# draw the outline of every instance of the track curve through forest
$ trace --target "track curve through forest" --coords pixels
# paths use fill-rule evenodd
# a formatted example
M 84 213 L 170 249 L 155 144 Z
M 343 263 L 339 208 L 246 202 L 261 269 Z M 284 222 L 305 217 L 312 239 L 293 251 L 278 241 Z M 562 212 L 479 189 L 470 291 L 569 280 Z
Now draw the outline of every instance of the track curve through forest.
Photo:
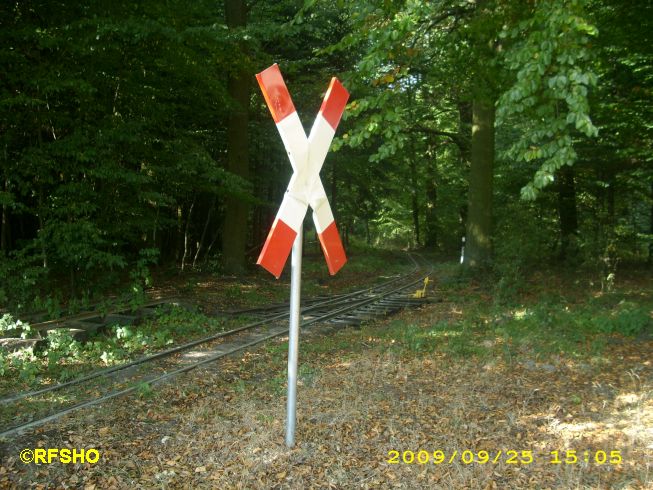
M 7 438 L 60 418 L 72 412 L 100 404 L 107 400 L 132 393 L 219 360 L 230 355 L 283 335 L 288 335 L 288 318 L 287 305 L 277 305 L 233 311 L 239 315 L 255 314 L 262 315 L 260 319 L 236 328 L 208 336 L 117 366 L 96 371 L 72 380 L 37 390 L 19 393 L 0 399 L 0 407 L 8 409 L 13 406 L 12 412 L 16 414 L 11 424 L 1 427 L 0 438 Z M 412 270 L 375 286 L 366 287 L 349 293 L 310 300 L 301 309 L 301 327 L 305 328 L 319 323 L 356 324 L 393 313 L 403 308 L 424 304 L 424 299 L 414 299 L 406 293 L 419 285 L 432 273 L 433 268 L 421 255 L 407 254 L 413 265 Z M 82 390 L 93 395 L 84 400 L 69 403 L 65 394 L 69 390 Z M 40 402 L 48 408 L 39 414 L 25 405 Z M 49 407 L 58 405 L 54 411 Z

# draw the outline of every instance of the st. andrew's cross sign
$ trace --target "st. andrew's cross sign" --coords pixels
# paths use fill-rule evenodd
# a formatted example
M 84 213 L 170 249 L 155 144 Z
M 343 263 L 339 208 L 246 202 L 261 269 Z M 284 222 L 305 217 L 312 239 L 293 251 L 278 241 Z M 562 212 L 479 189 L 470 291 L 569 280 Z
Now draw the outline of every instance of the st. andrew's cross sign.
M 319 174 L 349 96 L 348 92 L 336 78 L 332 79 L 308 138 L 306 136 L 304 130 L 278 66 L 276 63 L 257 75 L 257 79 L 288 154 L 293 171 L 286 193 L 266 241 L 257 262 L 259 264 L 278 278 L 282 271 L 309 206 L 313 209 L 313 219 L 330 274 L 334 275 L 346 263 L 346 257 L 328 200 Z
M 336 274 L 347 260 L 327 197 L 319 175 L 322 166 L 350 94 L 334 76 L 331 81 L 308 138 L 304 130 L 278 66 L 274 65 L 256 75 L 260 87 L 288 154 L 293 170 L 287 190 L 257 262 L 276 277 L 280 276 L 292 248 L 287 401 L 286 446 L 294 446 L 296 418 L 296 397 L 302 248 L 302 224 L 309 204 L 313 211 L 313 219 L 326 260 L 330 274 Z

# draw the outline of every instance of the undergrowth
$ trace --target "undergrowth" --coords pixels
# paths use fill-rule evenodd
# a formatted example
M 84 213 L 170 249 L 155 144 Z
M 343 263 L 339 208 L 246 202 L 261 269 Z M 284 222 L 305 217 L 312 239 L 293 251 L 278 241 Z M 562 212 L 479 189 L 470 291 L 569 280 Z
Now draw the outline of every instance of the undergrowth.
M 64 382 L 84 372 L 98 368 L 124 363 L 136 357 L 149 354 L 170 346 L 176 342 L 221 331 L 225 328 L 224 320 L 213 318 L 175 306 L 159 308 L 153 318 L 149 319 L 138 325 L 123 326 L 113 325 L 98 333 L 91 334 L 85 342 L 78 341 L 68 330 L 51 330 L 44 339 L 37 342 L 34 346 L 20 349 L 14 352 L 0 352 L 0 369 L 2 392 L 27 389 L 54 382 Z M 12 319 L 9 315 L 5 315 L 0 322 L 0 334 L 20 335 L 24 338 L 33 338 L 34 334 L 27 324 Z
M 483 357 L 501 357 L 507 361 L 529 357 L 543 359 L 562 354 L 577 358 L 598 357 L 610 338 L 647 336 L 653 333 L 653 298 L 645 295 L 635 298 L 622 294 L 592 296 L 587 294 L 585 300 L 570 302 L 561 294 L 550 291 L 542 290 L 530 296 L 526 305 L 524 296 L 511 295 L 511 301 L 507 304 L 502 301 L 489 301 L 488 295 L 484 296 L 482 286 L 469 289 L 469 280 L 457 280 L 444 289 L 445 300 L 451 301 L 451 314 L 433 321 L 424 320 L 418 323 L 407 323 L 402 320 L 393 320 L 384 328 L 375 332 L 370 328 L 366 333 L 370 335 L 379 335 L 385 341 L 382 345 L 388 348 L 417 353 L 439 351 L 458 357 L 478 356 Z

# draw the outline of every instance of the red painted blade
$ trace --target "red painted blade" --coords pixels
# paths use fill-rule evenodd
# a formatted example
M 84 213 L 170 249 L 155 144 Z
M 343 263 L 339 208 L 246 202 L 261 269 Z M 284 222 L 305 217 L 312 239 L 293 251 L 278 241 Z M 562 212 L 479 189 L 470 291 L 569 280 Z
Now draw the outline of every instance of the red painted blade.
M 335 130 L 337 127 L 349 97 L 349 93 L 337 78 L 333 77 L 324 98 L 320 111 L 322 115 L 333 129 Z
M 291 251 L 293 243 L 297 234 L 293 229 L 281 220 L 277 219 L 272 226 L 262 250 L 256 263 L 263 267 L 271 273 L 278 279 L 282 272 L 288 257 Z
M 334 220 L 319 236 L 320 241 L 330 274 L 335 275 L 344 265 L 347 261 L 346 255 Z
M 296 111 L 290 95 L 278 66 L 276 63 L 265 70 L 256 75 L 257 80 L 275 123 L 278 123 L 286 117 Z

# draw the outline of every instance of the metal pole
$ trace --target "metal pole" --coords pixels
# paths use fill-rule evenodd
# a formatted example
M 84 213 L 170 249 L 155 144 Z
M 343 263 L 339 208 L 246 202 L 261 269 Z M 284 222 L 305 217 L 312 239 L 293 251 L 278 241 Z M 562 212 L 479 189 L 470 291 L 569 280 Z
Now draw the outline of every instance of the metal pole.
M 298 345 L 300 313 L 301 272 L 302 260 L 303 226 L 300 226 L 299 230 L 292 247 L 291 268 L 290 316 L 288 348 L 288 372 L 286 436 L 285 440 L 287 447 L 293 448 L 295 439 L 296 413 L 296 397 L 297 375 L 298 353 Z
M 460 264 L 462 265 L 464 261 L 465 246 L 465 242 L 466 240 L 464 235 L 462 238 L 462 242 L 460 260 Z

